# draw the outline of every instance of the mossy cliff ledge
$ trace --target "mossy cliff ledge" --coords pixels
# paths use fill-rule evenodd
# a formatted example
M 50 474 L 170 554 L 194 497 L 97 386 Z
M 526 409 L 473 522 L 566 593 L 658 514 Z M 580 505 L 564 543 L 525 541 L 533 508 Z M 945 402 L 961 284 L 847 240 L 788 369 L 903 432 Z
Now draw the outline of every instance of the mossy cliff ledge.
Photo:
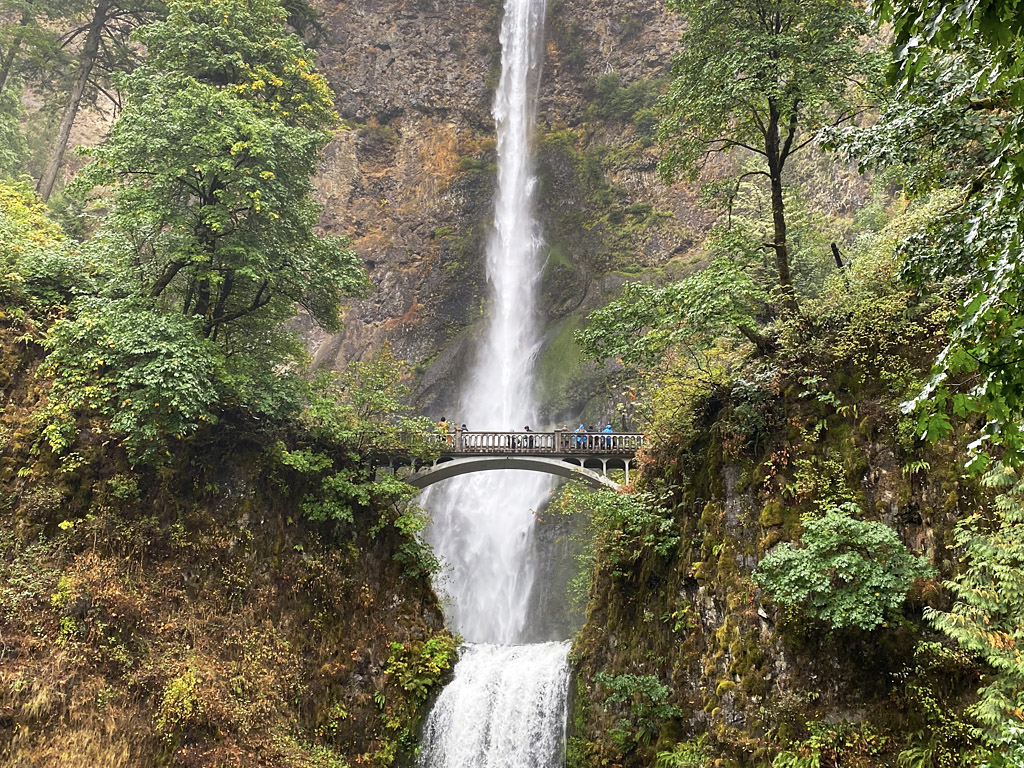
M 948 609 L 949 600 L 939 583 L 957 569 L 952 543 L 954 522 L 981 500 L 976 482 L 964 476 L 962 445 L 921 446 L 892 399 L 882 396 L 869 373 L 839 365 L 762 378 L 760 387 L 749 379 L 696 399 L 693 430 L 656 435 L 636 490 L 652 494 L 671 523 L 631 540 L 628 527 L 610 535 L 615 544 L 598 550 L 586 623 L 574 642 L 575 678 L 568 765 L 683 765 L 768 766 L 782 753 L 815 758 L 822 765 L 892 766 L 900 753 L 935 741 L 944 755 L 970 749 L 976 735 L 964 714 L 978 682 L 980 669 L 921 620 L 924 605 Z M 751 577 L 781 542 L 801 540 L 810 526 L 837 508 L 855 520 L 883 522 L 899 536 L 896 546 L 904 556 L 923 555 L 905 603 L 874 628 L 840 627 L 814 616 L 808 607 L 775 604 Z M 635 540 L 631 558 L 611 557 Z
M 184 442 L 159 468 L 133 469 L 112 442 L 86 437 L 60 462 L 39 448 L 37 412 L 45 400 L 48 383 L 34 376 L 34 349 L 4 332 L 5 407 L 0 420 L 0 635 L 3 641 L 0 669 L 0 763 L 12 766 L 329 766 L 401 764 L 409 759 L 428 696 L 454 661 L 454 647 L 426 575 L 408 566 L 408 537 L 395 526 L 392 511 L 368 507 L 356 510 L 353 522 L 310 523 L 299 509 L 313 487 L 273 459 L 267 436 L 238 414 Z

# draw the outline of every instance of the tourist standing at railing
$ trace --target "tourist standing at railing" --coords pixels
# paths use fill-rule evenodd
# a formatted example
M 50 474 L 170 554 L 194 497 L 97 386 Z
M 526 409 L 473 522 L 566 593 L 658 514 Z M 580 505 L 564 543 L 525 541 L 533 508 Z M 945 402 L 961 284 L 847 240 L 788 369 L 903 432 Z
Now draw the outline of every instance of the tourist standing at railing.
M 575 431 L 576 436 L 574 439 L 575 445 L 577 449 L 583 449 L 586 438 L 586 427 L 581 423 Z
M 612 439 L 609 437 L 605 437 L 603 440 L 603 446 L 607 449 L 611 448 L 612 444 Z M 602 433 L 606 435 L 610 435 L 614 432 L 610 423 L 606 425 Z
M 524 427 L 524 432 L 527 433 L 524 437 L 524 442 L 525 446 L 529 449 L 534 449 L 534 439 L 533 435 L 529 426 L 528 425 Z

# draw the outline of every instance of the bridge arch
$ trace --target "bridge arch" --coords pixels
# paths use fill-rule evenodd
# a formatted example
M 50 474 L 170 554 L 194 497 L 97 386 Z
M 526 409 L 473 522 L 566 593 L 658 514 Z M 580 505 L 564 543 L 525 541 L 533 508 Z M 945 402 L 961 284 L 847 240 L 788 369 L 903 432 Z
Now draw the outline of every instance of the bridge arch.
M 446 479 L 476 472 L 500 470 L 520 470 L 541 472 L 583 482 L 595 488 L 607 488 L 617 491 L 621 490 L 621 486 L 606 476 L 592 469 L 559 459 L 520 455 L 510 456 L 486 456 L 444 459 L 428 467 L 420 468 L 403 479 L 412 486 L 422 489 Z

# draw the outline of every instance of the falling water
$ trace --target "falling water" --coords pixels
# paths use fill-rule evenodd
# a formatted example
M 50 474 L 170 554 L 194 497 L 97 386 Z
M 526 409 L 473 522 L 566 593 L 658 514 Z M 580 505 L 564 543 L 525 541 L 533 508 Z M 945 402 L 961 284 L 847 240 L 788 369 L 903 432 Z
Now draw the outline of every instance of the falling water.
M 538 346 L 535 301 L 541 235 L 533 216 L 533 198 L 536 184 L 530 155 L 541 66 L 545 0 L 507 0 L 502 30 L 502 74 L 493 104 L 498 136 L 498 179 L 493 226 L 488 243 L 486 265 L 492 292 L 491 314 L 471 378 L 464 391 L 458 420 L 475 430 L 509 431 L 536 424 L 533 366 Z M 512 644 L 522 637 L 534 570 L 529 560 L 529 542 L 534 520 L 533 510 L 544 500 L 550 485 L 543 477 L 530 472 L 488 472 L 453 480 L 428 494 L 424 501 L 434 520 L 427 537 L 449 569 L 444 590 L 450 598 L 450 620 L 467 641 Z
M 553 768 L 563 757 L 565 730 L 564 710 L 568 686 L 565 642 L 510 646 L 476 645 L 464 648 L 453 680 L 439 696 L 425 727 L 419 765 L 435 768 Z
M 551 483 L 536 474 L 504 471 L 458 477 L 425 494 L 424 503 L 434 518 L 427 537 L 448 569 L 443 589 L 449 600 L 449 620 L 467 642 L 451 683 L 442 693 L 426 721 L 419 764 L 423 768 L 551 768 L 559 762 L 564 741 L 568 643 L 522 645 L 535 569 L 530 559 L 534 512 L 547 496 Z M 542 238 L 533 214 L 535 187 L 531 148 L 543 54 L 543 26 L 546 0 L 506 0 L 501 33 L 502 73 L 493 106 L 498 138 L 498 179 L 493 226 L 487 246 L 487 274 L 492 290 L 491 314 L 473 372 L 463 394 L 457 420 L 476 430 L 508 431 L 536 425 L 537 406 L 534 396 L 534 362 L 539 345 L 535 303 Z

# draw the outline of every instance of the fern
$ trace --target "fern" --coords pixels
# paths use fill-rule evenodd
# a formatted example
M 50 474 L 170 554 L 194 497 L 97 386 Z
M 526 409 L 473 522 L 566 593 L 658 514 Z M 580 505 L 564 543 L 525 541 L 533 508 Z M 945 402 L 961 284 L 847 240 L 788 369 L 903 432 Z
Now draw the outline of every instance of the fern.
M 926 609 L 926 615 L 933 625 L 969 651 L 977 654 L 992 670 L 984 681 L 979 700 L 970 711 L 987 730 L 990 744 L 1004 752 L 1006 745 L 1020 745 L 1021 723 L 1024 718 L 1024 661 L 1019 650 L 1024 642 L 1024 482 L 1014 469 L 997 463 L 986 475 L 984 481 L 987 486 L 1002 491 L 991 509 L 968 516 L 957 525 L 956 541 L 965 553 L 966 570 L 946 584 L 957 600 L 949 612 Z

